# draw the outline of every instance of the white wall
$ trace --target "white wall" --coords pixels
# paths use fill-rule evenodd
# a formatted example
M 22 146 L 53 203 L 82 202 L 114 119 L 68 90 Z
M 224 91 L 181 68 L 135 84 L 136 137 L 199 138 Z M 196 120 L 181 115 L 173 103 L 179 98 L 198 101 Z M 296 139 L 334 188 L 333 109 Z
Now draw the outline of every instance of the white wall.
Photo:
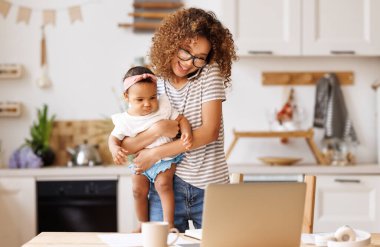
M 12 151 L 21 145 L 28 134 L 30 125 L 35 118 L 35 109 L 45 103 L 49 105 L 51 113 L 55 113 L 58 119 L 69 120 L 98 119 L 119 111 L 118 103 L 111 89 L 120 90 L 121 77 L 133 62 L 135 57 L 146 55 L 150 44 L 151 34 L 134 34 L 131 29 L 122 29 L 117 27 L 117 23 L 132 21 L 126 14 L 132 11 L 132 1 L 116 0 L 112 1 L 96 1 L 90 2 L 82 7 L 84 22 L 70 25 L 66 11 L 58 11 L 56 27 L 46 27 L 48 61 L 50 76 L 54 85 L 49 89 L 39 89 L 34 82 L 39 75 L 40 34 L 41 12 L 33 12 L 30 25 L 16 24 L 17 8 L 12 8 L 6 19 L 0 17 L 0 63 L 18 63 L 23 65 L 26 71 L 25 76 L 18 80 L 0 80 L 0 101 L 21 101 L 24 105 L 22 118 L 0 118 L 0 139 L 3 143 L 5 153 L 2 161 L 7 161 Z M 279 87 L 261 87 L 260 70 L 353 70 L 355 74 L 355 86 L 343 88 L 349 110 L 362 144 L 358 150 L 359 162 L 374 162 L 376 158 L 375 101 L 374 93 L 370 88 L 370 84 L 380 77 L 380 59 L 374 58 L 339 59 L 335 58 L 243 58 L 233 66 L 233 87 L 224 106 L 226 148 L 231 141 L 232 128 L 239 130 L 254 130 L 267 129 L 266 110 L 281 104 L 283 88 Z M 293 141 L 286 146 L 278 144 L 278 140 L 251 140 L 240 141 L 231 157 L 231 162 L 256 162 L 256 156 L 285 154 L 304 157 L 306 162 L 313 162 L 313 158 L 303 141 Z M 312 118 L 314 98 L 314 87 L 296 87 L 297 97 L 300 105 L 306 107 L 309 124 Z M 188 6 L 196 6 L 212 10 L 217 14 L 221 12 L 220 0 L 214 1 L 191 0 L 185 1 Z M 34 0 L 29 3 L 37 8 L 41 1 Z

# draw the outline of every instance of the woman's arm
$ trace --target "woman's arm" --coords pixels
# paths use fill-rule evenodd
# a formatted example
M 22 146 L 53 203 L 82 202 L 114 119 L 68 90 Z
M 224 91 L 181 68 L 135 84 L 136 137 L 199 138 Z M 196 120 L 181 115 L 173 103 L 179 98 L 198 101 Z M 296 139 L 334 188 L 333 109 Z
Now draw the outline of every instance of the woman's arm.
M 177 134 L 179 130 L 178 122 L 174 120 L 161 120 L 145 131 L 140 133 L 134 137 L 128 137 L 124 138 L 121 144 L 121 147 L 128 151 L 129 154 L 134 154 L 143 149 L 147 146 L 152 143 L 161 136 L 165 136 L 170 138 L 174 138 Z
M 195 149 L 208 144 L 218 139 L 221 122 L 222 112 L 222 100 L 213 100 L 202 104 L 202 125 L 198 128 L 193 131 L 193 136 L 191 150 Z M 144 171 L 159 160 L 169 156 L 173 156 L 186 151 L 186 149 L 181 140 L 177 140 L 151 149 L 141 150 L 134 160 L 136 167 L 135 171 L 138 173 Z
M 219 132 L 221 124 L 222 114 L 222 100 L 213 100 L 202 104 L 202 125 L 198 128 L 193 131 L 193 141 L 191 149 L 192 150 L 208 144 L 217 140 L 219 136 Z

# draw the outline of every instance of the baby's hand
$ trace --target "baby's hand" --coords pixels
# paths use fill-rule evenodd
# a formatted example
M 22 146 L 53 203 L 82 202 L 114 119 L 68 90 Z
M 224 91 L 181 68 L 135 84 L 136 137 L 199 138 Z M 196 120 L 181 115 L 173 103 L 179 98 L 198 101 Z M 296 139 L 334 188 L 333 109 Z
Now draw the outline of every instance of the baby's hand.
M 123 164 L 126 160 L 128 153 L 128 151 L 120 147 L 117 147 L 112 153 L 113 160 L 115 164 L 119 165 Z
M 192 144 L 192 133 L 191 131 L 189 132 L 185 132 L 181 134 L 181 138 L 180 139 L 182 140 L 183 144 L 184 145 L 186 150 L 189 150 L 192 146 L 193 142 Z

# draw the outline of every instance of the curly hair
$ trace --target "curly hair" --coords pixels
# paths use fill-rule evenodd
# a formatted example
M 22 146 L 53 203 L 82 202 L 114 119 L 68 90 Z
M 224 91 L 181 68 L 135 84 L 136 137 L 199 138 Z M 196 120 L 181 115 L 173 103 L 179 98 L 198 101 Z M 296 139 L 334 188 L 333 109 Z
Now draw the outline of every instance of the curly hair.
M 207 12 L 201 9 L 195 8 L 182 9 L 167 17 L 155 33 L 152 39 L 152 45 L 150 51 L 150 57 L 151 63 L 156 73 L 166 79 L 171 79 L 174 75 L 171 66 L 171 61 L 176 55 L 179 48 L 183 43 L 199 36 L 205 37 L 211 44 L 211 50 L 207 58 L 207 63 L 217 63 L 224 78 L 224 83 L 225 87 L 230 86 L 232 61 L 237 59 L 232 35 L 229 30 L 222 25 L 213 12 Z

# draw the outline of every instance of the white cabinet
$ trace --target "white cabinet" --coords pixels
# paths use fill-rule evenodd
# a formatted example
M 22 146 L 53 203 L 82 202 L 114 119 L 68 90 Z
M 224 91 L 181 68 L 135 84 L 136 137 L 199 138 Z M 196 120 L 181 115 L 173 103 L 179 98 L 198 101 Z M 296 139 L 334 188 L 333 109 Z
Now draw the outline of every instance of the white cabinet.
M 118 232 L 127 233 L 131 232 L 137 228 L 138 224 L 134 208 L 134 201 L 132 189 L 132 179 L 130 175 L 119 176 L 118 187 L 118 194 L 117 199 L 118 197 L 117 207 L 118 213 L 117 211 L 118 219 Z
M 376 0 L 303 0 L 303 54 L 306 55 L 354 54 L 359 55 L 380 55 L 380 1 Z
M 318 56 L 335 55 L 353 55 L 380 56 L 380 5 L 380 1 L 376 0 L 238 0 L 234 1 L 228 0 L 222 0 L 222 21 L 231 31 L 237 46 L 239 55 L 280 55 L 284 56 L 301 55 L 314 55 Z
M 317 179 L 314 219 L 314 232 L 327 232 L 334 231 L 339 227 L 343 225 L 349 225 L 354 228 L 364 230 L 370 232 L 377 232 L 380 228 L 380 176 L 318 176 Z
M 28 241 L 36 235 L 36 192 L 35 181 L 33 177 L 23 178 L 15 178 L 0 178 L 0 246 L 14 247 L 18 247 Z
M 300 25 L 301 9 L 300 0 L 237 0 L 233 1 L 229 0 L 223 0 L 223 12 L 222 21 L 230 30 L 237 45 L 239 54 L 266 55 L 299 55 L 301 51 L 300 40 Z

